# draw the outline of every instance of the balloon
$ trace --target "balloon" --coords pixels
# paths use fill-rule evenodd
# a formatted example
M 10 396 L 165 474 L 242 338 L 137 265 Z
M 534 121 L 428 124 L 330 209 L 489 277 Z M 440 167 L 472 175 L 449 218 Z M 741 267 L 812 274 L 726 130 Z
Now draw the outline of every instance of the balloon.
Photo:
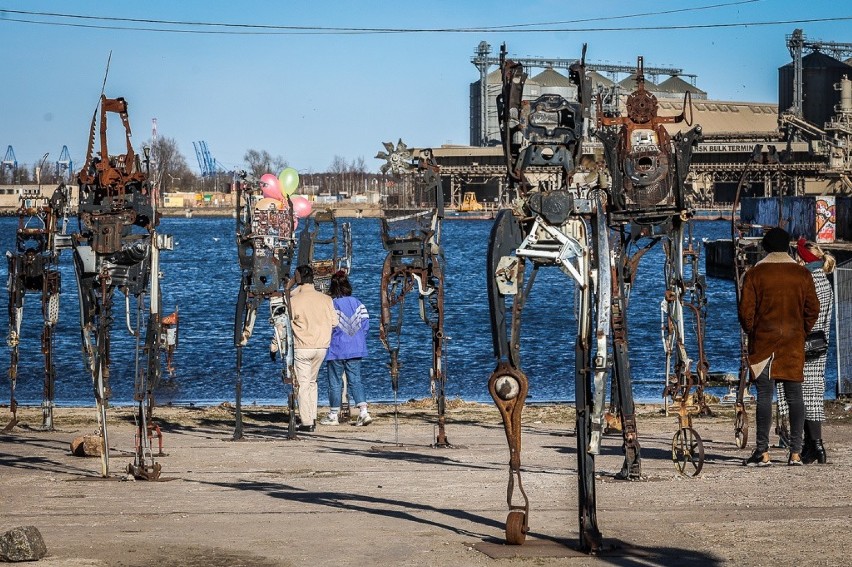
M 255 205 L 255 210 L 281 210 L 284 208 L 282 202 L 277 199 L 265 197 L 259 200 Z
M 260 177 L 260 184 L 264 197 L 282 200 L 283 196 L 281 192 L 281 186 L 277 177 L 269 172 Z
M 293 196 L 291 198 L 292 206 L 294 213 L 297 218 L 306 218 L 311 214 L 312 208 L 311 202 L 306 198 L 302 196 Z
M 279 174 L 278 178 L 280 182 L 281 191 L 283 195 L 288 196 L 292 195 L 299 186 L 299 173 L 293 168 L 289 167 L 282 170 Z

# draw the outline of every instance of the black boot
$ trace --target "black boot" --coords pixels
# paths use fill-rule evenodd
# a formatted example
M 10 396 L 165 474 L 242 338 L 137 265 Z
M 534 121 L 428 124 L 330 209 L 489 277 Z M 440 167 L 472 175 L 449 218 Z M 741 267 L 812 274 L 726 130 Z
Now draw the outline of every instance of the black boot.
M 822 439 L 817 439 L 814 441 L 816 458 L 816 462 L 820 464 L 825 464 L 827 461 L 827 457 L 825 449 L 823 443 Z
M 816 441 L 809 439 L 805 439 L 803 443 L 803 449 L 801 455 L 802 463 L 806 464 L 810 464 L 816 461 L 818 457 L 816 447 Z

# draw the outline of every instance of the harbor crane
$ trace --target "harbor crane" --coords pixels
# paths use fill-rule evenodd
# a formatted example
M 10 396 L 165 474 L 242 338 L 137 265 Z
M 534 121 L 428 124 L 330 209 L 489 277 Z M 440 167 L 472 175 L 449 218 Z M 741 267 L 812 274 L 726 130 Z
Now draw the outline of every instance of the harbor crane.
M 4 172 L 8 170 L 13 172 L 13 176 L 17 169 L 18 165 L 15 155 L 14 150 L 12 145 L 8 145 L 7 150 L 3 159 L 0 163 L 0 172 Z
M 55 164 L 56 177 L 60 180 L 70 182 L 73 170 L 73 163 L 67 145 L 63 145 L 58 158 Z

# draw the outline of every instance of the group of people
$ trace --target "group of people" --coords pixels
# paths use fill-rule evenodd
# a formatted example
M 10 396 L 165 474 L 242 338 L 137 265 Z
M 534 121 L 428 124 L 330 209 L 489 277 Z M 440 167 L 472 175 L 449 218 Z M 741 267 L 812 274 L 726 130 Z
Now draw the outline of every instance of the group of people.
M 314 287 L 314 271 L 308 264 L 297 267 L 294 278 L 297 286 L 291 293 L 291 310 L 294 345 L 294 370 L 298 388 L 298 400 L 300 423 L 298 430 L 302 432 L 313 432 L 316 428 L 318 388 L 318 377 L 322 364 L 326 361 L 330 412 L 319 424 L 336 425 L 340 424 L 338 416 L 342 403 L 344 374 L 348 384 L 348 390 L 360 411 L 355 426 L 367 426 L 373 421 L 368 412 L 366 399 L 361 379 L 361 361 L 367 354 L 366 338 L 370 327 L 369 313 L 363 303 L 352 295 L 352 286 L 345 272 L 339 271 L 332 275 L 328 294 L 323 294 Z
M 827 277 L 835 268 L 835 259 L 816 244 L 799 238 L 792 256 L 790 234 L 777 227 L 767 231 L 761 242 L 767 255 L 747 272 L 743 280 L 738 307 L 739 321 L 748 339 L 748 362 L 757 393 L 756 426 L 756 448 L 744 462 L 745 466 L 766 466 L 771 463 L 769 448 L 773 393 L 777 390 L 779 414 L 790 419 L 788 464 L 792 466 L 826 462 L 827 458 L 822 438 L 822 423 L 825 419 L 824 407 L 826 351 L 810 356 L 805 353 L 806 336 L 812 331 L 822 331 L 829 337 L 833 296 Z M 372 422 L 361 380 L 361 361 L 367 354 L 367 336 L 370 326 L 369 314 L 363 303 L 352 295 L 352 286 L 344 271 L 332 275 L 328 295 L 316 291 L 312 267 L 303 265 L 296 268 L 295 279 L 297 286 L 291 293 L 291 310 L 294 341 L 294 369 L 298 384 L 299 432 L 314 432 L 317 420 L 318 374 L 326 361 L 330 411 L 319 423 L 323 425 L 338 425 L 345 377 L 359 413 L 355 426 L 366 426 Z
M 779 414 L 789 417 L 789 450 L 787 465 L 794 466 L 813 463 L 825 463 L 827 459 L 822 437 L 822 423 L 825 419 L 824 405 L 826 350 L 812 354 L 805 353 L 806 337 L 813 331 L 822 331 L 829 337 L 832 305 L 832 290 L 826 276 L 834 270 L 836 260 L 816 244 L 799 237 L 792 256 L 790 234 L 777 226 L 766 232 L 761 242 L 767 255 L 747 272 L 743 279 L 738 309 L 739 321 L 748 338 L 748 362 L 757 393 L 756 426 L 756 446 L 751 456 L 744 460 L 745 466 L 766 466 L 770 464 L 769 443 L 773 394 L 777 389 Z

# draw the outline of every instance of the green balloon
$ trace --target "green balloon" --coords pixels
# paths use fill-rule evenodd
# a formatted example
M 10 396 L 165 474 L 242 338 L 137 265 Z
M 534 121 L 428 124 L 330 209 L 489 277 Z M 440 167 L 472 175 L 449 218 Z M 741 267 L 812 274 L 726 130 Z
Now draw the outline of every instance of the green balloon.
M 286 196 L 290 196 L 295 192 L 299 185 L 299 176 L 298 171 L 293 168 L 289 167 L 284 169 L 280 172 L 278 177 L 281 184 L 282 191 Z

